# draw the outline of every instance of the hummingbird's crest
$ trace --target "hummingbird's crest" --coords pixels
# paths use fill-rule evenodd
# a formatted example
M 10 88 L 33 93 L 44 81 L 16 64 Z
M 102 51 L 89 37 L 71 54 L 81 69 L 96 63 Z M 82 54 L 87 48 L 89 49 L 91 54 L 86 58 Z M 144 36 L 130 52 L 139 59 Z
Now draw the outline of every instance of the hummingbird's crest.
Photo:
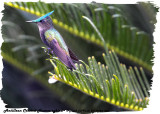
M 50 12 L 37 19 L 29 21 L 25 21 L 28 22 L 39 22 L 49 16 L 54 12 L 54 10 Z

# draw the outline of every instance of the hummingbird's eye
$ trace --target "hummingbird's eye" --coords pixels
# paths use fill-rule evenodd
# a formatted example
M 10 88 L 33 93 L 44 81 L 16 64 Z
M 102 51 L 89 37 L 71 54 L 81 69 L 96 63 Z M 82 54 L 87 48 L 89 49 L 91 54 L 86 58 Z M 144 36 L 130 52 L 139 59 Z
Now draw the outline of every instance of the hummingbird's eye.
M 41 19 L 40 22 L 43 22 Z

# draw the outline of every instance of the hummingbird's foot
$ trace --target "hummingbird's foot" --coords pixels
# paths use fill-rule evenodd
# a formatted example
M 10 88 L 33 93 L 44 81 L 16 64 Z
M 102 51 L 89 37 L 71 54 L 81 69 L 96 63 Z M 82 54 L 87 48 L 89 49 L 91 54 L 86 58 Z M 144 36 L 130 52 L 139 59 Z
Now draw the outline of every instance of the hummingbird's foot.
M 50 48 L 45 48 L 44 50 L 47 54 L 48 55 L 52 54 L 53 55 L 54 55 L 53 50 Z
M 50 49 L 51 48 L 44 48 L 44 52 L 48 53 Z

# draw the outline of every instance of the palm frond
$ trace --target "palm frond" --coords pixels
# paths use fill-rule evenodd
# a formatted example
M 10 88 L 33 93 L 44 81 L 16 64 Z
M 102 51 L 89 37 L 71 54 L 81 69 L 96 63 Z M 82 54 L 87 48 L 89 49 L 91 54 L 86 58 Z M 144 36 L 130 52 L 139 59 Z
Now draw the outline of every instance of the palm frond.
M 107 57 L 104 53 L 103 55 L 104 59 L 108 61 L 105 62 L 106 65 L 102 64 L 99 61 L 98 63 L 94 57 L 94 56 L 88 58 L 89 65 L 88 65 L 82 61 L 81 60 L 82 64 L 76 64 L 77 70 L 76 70 L 72 72 L 67 69 L 65 65 L 62 64 L 59 60 L 52 57 L 50 60 L 53 65 L 55 70 L 55 74 L 49 72 L 54 79 L 60 81 L 69 85 L 87 94 L 104 101 L 131 110 L 141 110 L 147 106 L 148 102 L 148 96 L 149 98 L 148 92 L 149 88 L 148 87 L 149 83 L 147 82 L 144 86 L 144 83 L 139 83 L 136 81 L 142 80 L 146 80 L 146 77 L 142 68 L 140 68 L 140 73 L 137 67 L 136 67 L 127 69 L 125 65 L 121 64 L 116 61 L 117 57 L 114 52 L 110 52 L 108 56 Z M 135 73 L 137 73 L 139 77 L 137 78 Z M 145 76 L 141 78 L 140 74 Z M 114 58 L 114 61 L 110 60 Z M 115 66 L 112 65 L 114 64 Z
M 96 33 L 93 29 L 89 27 L 89 24 L 85 23 L 81 18 L 82 15 L 89 17 L 90 17 L 102 34 L 102 35 L 107 43 L 107 47 L 112 50 L 113 49 L 118 54 L 138 64 L 148 70 L 151 71 L 152 62 L 151 61 L 153 55 L 153 51 L 152 47 L 150 43 L 149 37 L 146 33 L 139 30 L 135 27 L 128 25 L 127 19 L 125 19 L 120 9 L 113 5 L 95 4 L 83 4 L 85 5 L 77 4 L 48 4 L 41 2 L 34 3 L 32 2 L 18 2 L 14 3 L 10 2 L 7 2 L 6 5 L 11 6 L 38 16 L 41 16 L 50 11 L 54 9 L 55 11 L 53 18 L 53 23 L 64 29 L 72 34 L 79 36 L 79 37 L 94 43 L 100 46 L 103 46 L 101 41 Z
M 140 68 L 140 73 L 137 68 L 137 67 L 127 69 L 125 65 L 121 64 L 120 63 L 117 56 L 114 51 L 110 51 L 108 52 L 106 45 L 104 45 L 105 50 L 107 55 L 103 54 L 102 54 L 105 61 L 105 65 L 100 63 L 101 62 L 97 62 L 94 56 L 88 58 L 88 62 L 89 64 L 88 66 L 85 62 L 81 61 L 82 64 L 76 64 L 77 69 L 72 71 L 68 70 L 66 66 L 60 62 L 57 58 L 50 55 L 50 59 L 48 59 L 54 67 L 55 74 L 48 72 L 53 76 L 50 78 L 53 78 L 69 85 L 81 91 L 94 97 L 118 106 L 126 108 L 132 110 L 141 110 L 146 107 L 148 103 L 148 99 L 149 95 L 147 91 L 150 90 L 149 83 L 146 79 L 146 77 L 142 68 Z M 106 43 L 105 42 L 101 34 L 93 23 L 89 18 L 85 17 L 84 17 L 93 27 L 98 34 L 104 44 Z M 145 80 L 145 86 L 142 81 L 143 80 Z M 142 75 L 144 76 L 140 76 L 140 74 Z M 138 77 L 135 76 L 137 75 Z M 142 103 L 137 103 L 140 102 Z

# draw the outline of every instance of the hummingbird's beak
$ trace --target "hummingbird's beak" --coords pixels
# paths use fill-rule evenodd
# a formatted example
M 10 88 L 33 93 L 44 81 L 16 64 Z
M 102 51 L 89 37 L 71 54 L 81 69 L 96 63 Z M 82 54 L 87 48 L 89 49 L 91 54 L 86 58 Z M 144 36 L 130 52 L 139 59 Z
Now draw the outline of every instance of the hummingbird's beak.
M 37 23 L 35 21 L 31 20 L 29 21 L 25 21 L 31 23 Z

